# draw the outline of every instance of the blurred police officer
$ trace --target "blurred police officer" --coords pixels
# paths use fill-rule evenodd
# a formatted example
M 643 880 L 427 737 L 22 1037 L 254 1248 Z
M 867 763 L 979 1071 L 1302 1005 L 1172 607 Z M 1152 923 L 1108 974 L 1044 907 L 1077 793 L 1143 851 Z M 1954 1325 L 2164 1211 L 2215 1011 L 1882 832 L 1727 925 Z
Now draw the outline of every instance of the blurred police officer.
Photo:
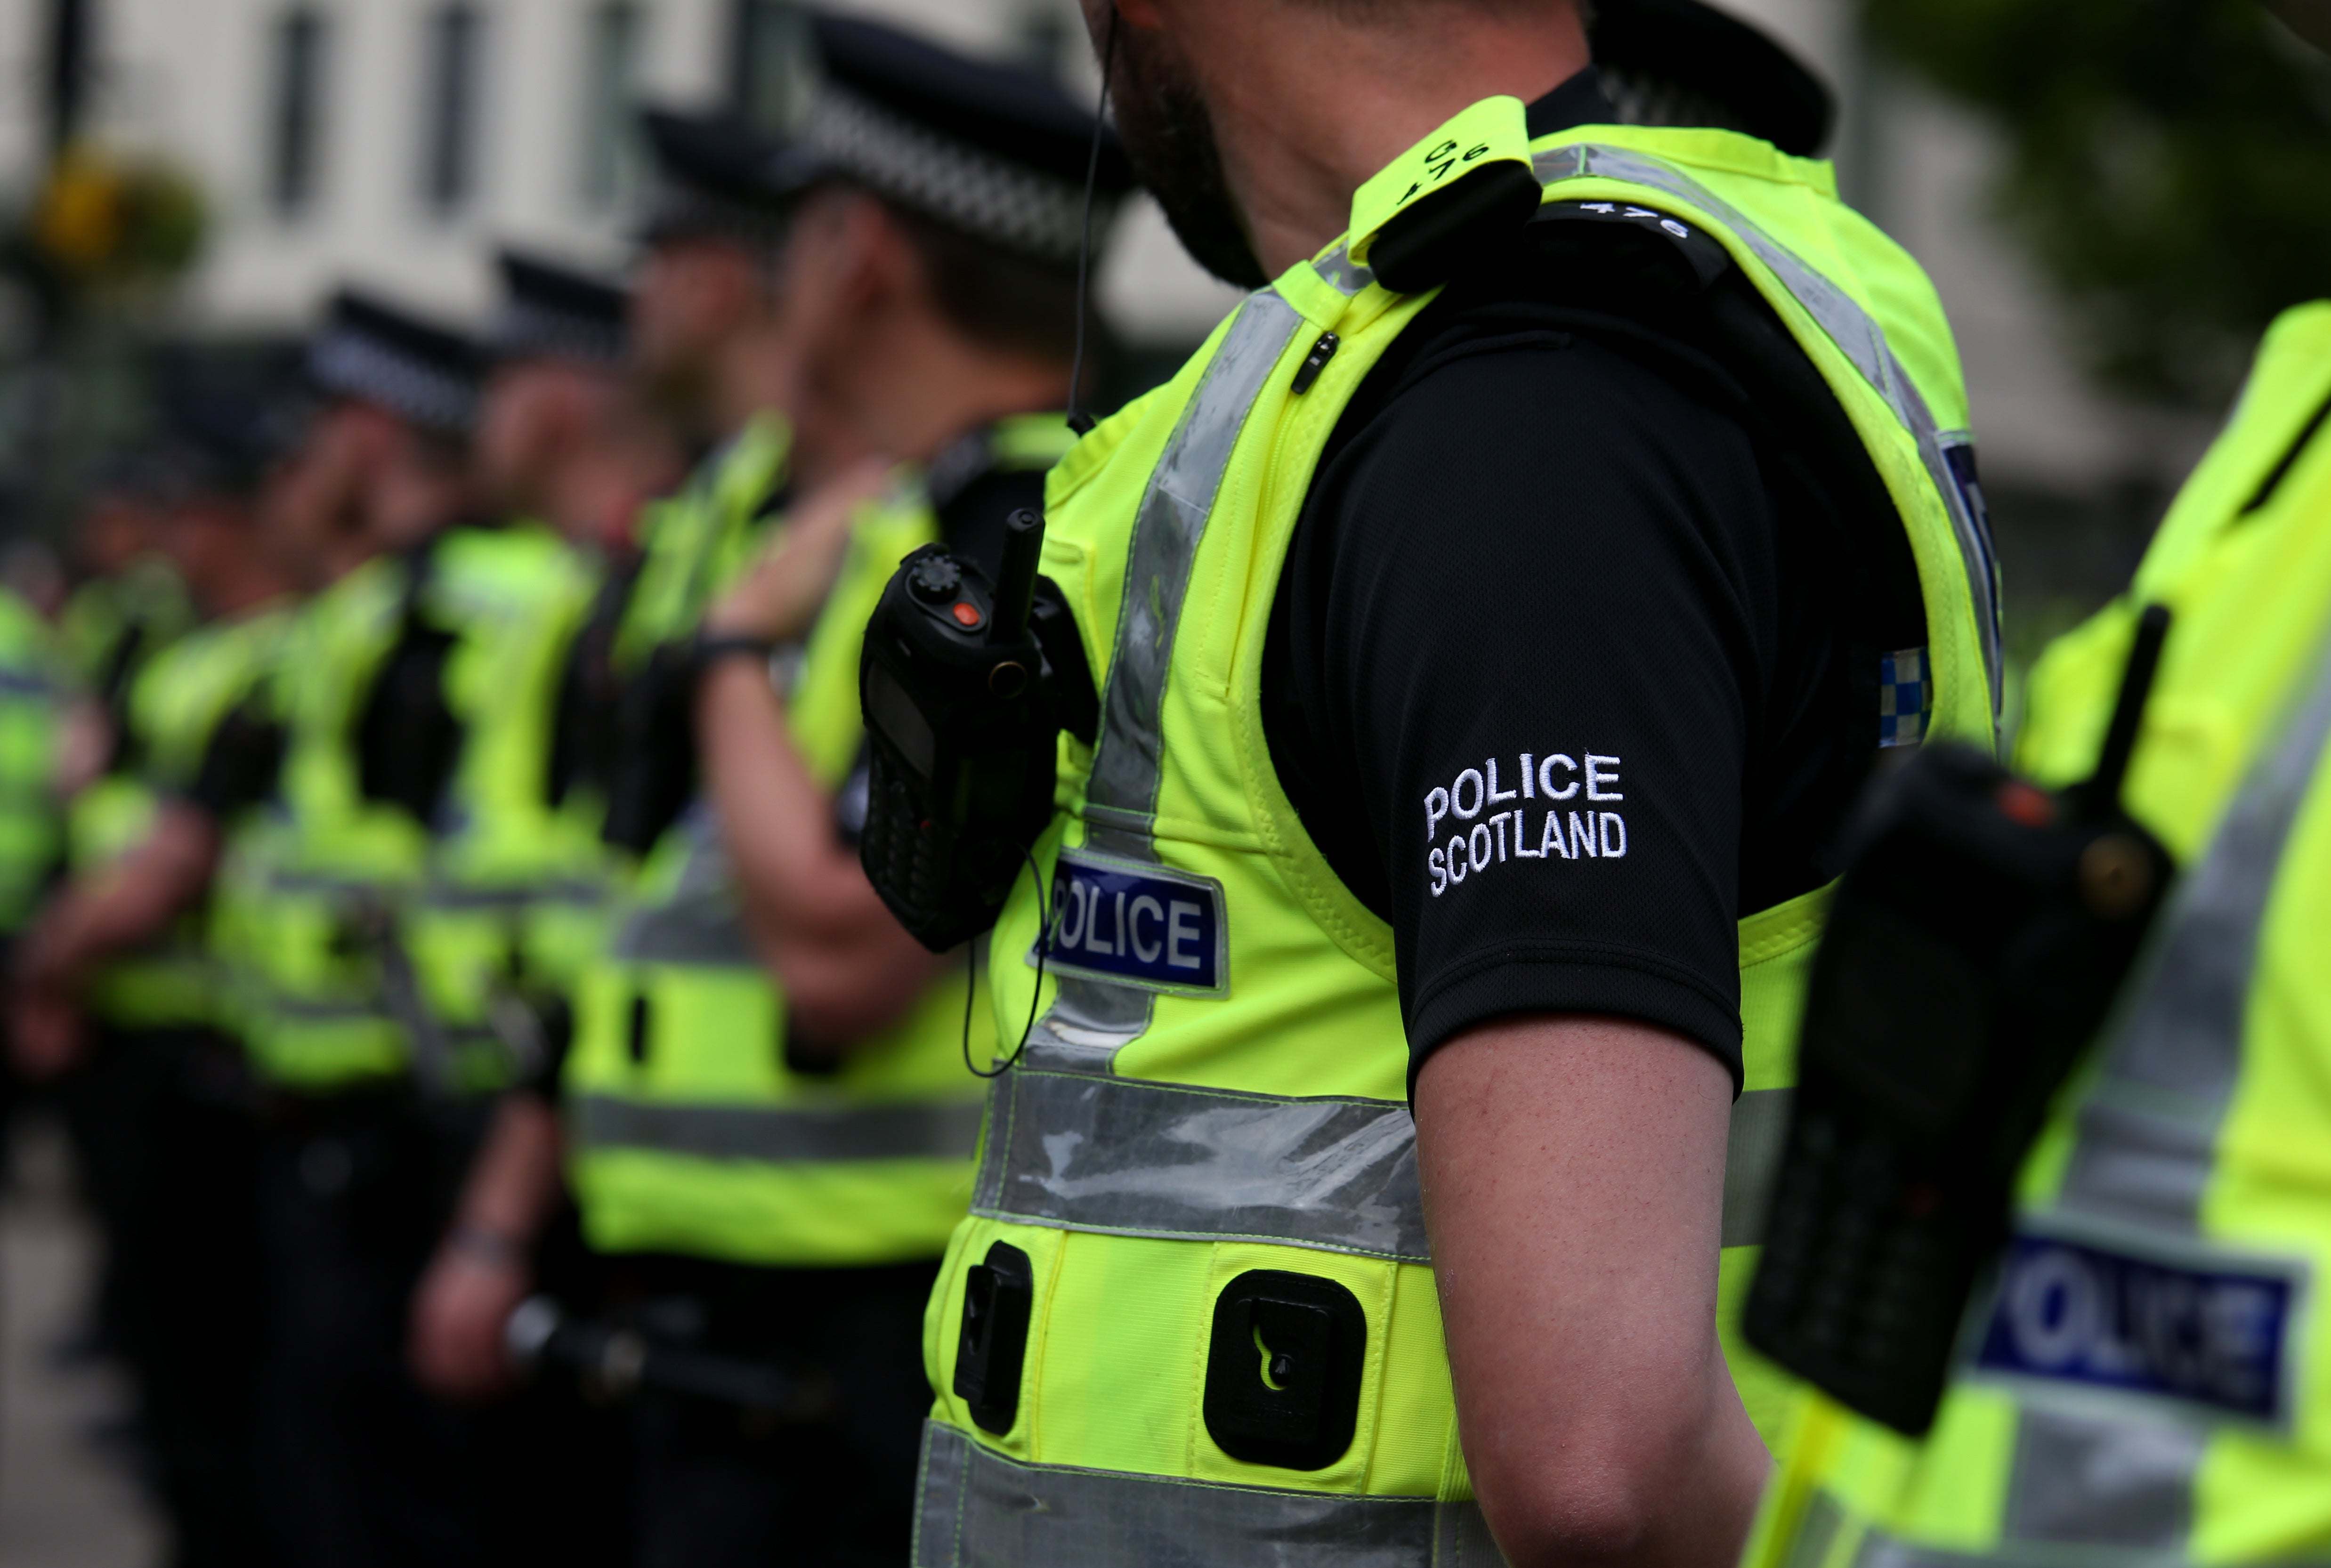
M 0 589 L 0 722 L 8 736 L 0 751 L 0 953 L 12 946 L 35 910 L 61 844 L 54 778 L 61 713 L 67 679 L 49 630 L 31 606 L 13 590 Z
M 548 733 L 549 747 L 538 789 L 559 837 L 583 850 L 568 874 L 597 895 L 586 905 L 568 899 L 538 911 L 526 936 L 529 984 L 543 1012 L 545 1050 L 521 1088 L 499 1105 L 485 1156 L 416 1296 L 413 1329 L 416 1369 L 428 1384 L 455 1398 L 474 1399 L 509 1392 L 508 1365 L 498 1332 L 464 1338 L 458 1326 L 480 1321 L 497 1326 L 538 1285 L 568 1300 L 591 1293 L 564 1221 L 529 1247 L 557 1202 L 558 1133 L 549 1095 L 563 1064 L 568 1007 L 581 966 L 598 955 L 611 866 L 599 836 L 614 761 L 616 706 L 612 646 L 637 565 L 633 527 L 640 512 L 678 477 L 675 442 L 642 408 L 626 359 L 627 295 L 621 289 L 538 258 L 505 252 L 500 260 L 505 299 L 490 336 L 497 366 L 488 384 L 479 440 L 480 478 L 499 511 L 549 522 L 597 581 L 585 614 L 566 629 L 553 708 L 518 719 Z
M 502 715 L 544 711 L 556 669 L 554 627 L 584 596 L 585 582 L 547 530 L 480 527 L 470 450 L 482 366 L 464 338 L 376 299 L 342 294 L 308 351 L 308 374 L 322 401 L 293 468 L 293 491 L 344 570 L 306 609 L 294 631 L 277 698 L 283 737 L 272 831 L 236 870 L 233 917 L 249 990 L 246 1025 L 253 1064 L 273 1089 L 278 1110 L 263 1170 L 275 1321 L 269 1346 L 271 1487 L 295 1559 L 357 1563 L 480 1561 L 481 1474 L 462 1421 L 428 1401 L 404 1369 L 406 1307 L 493 1093 L 520 1069 L 524 1049 L 498 1026 L 492 1005 L 513 967 L 512 914 L 531 905 L 559 846 L 544 832 L 539 728 L 510 727 Z
M 115 756 L 115 740 L 126 726 L 125 704 L 143 663 L 191 625 L 195 615 L 184 582 L 164 546 L 158 469 L 146 451 L 128 453 L 102 470 L 89 501 L 75 520 L 71 554 L 82 580 L 68 597 L 58 622 L 62 651 L 100 724 L 86 743 L 88 772 L 71 779 L 72 787 L 109 769 Z
M 2231 422 L 2171 509 L 2126 595 L 2051 648 L 2034 672 L 2019 762 L 2044 784 L 2071 784 L 2095 767 L 2141 610 L 2159 603 L 2174 616 L 2123 796 L 2133 817 L 2160 838 L 2185 870 L 2109 1023 L 2027 1159 L 1996 1283 L 1971 1301 L 1965 1357 L 1923 1443 L 1813 1397 L 1773 1488 L 1748 1560 L 1758 1563 L 2255 1563 L 2305 1561 L 2331 1553 L 2331 1453 L 2325 1445 L 2331 1327 L 2314 1282 L 2331 1266 L 2331 1193 L 2321 1162 L 2331 1143 L 2330 1039 L 2320 947 L 2331 870 L 2324 758 L 2331 730 L 2331 302 L 2291 309 L 2269 330 Z M 2311 42 L 2331 48 L 2331 9 L 2298 0 L 2274 8 Z
M 643 1395 L 639 1414 L 643 1561 L 672 1563 L 892 1561 L 905 1549 L 917 1427 L 928 1398 L 916 1339 L 936 1258 L 966 1200 L 977 1086 L 962 1071 L 963 999 L 884 912 L 855 863 L 857 642 L 873 599 L 903 554 L 936 538 L 991 559 L 1010 511 L 1039 501 L 1042 473 L 1065 446 L 1081 187 L 1093 123 L 1041 79 L 954 56 L 886 28 L 827 20 L 816 28 L 829 75 L 806 138 L 761 169 L 762 190 L 791 205 L 775 315 L 798 440 L 817 444 L 843 425 L 848 445 L 908 459 L 795 489 L 775 548 L 691 642 L 690 679 L 712 798 L 657 850 L 607 964 L 586 983 L 566 1083 L 575 1174 L 592 1240 L 628 1261 L 648 1333 L 791 1372 L 831 1390 L 831 1418 L 783 1430 L 709 1402 Z M 780 644 L 794 650 L 782 698 L 767 674 Z M 1111 147 L 1103 187 L 1112 204 L 1126 181 Z
M 928 1432 L 917 1561 L 1344 1562 L 1714 1560 L 1735 1549 L 1766 1466 L 1754 1415 L 1776 1421 L 1779 1390 L 1727 1351 L 1765 1137 L 1788 1074 L 1784 1028 L 1822 919 L 1822 843 L 1881 747 L 1991 728 L 1990 570 L 1962 482 L 1964 397 L 1946 326 L 1916 265 L 1835 199 L 1828 170 L 1734 130 L 1621 127 L 1594 78 L 1580 6 L 1478 0 L 1096 0 L 1086 8 L 1133 161 L 1194 257 L 1255 292 L 1179 377 L 1088 436 L 1052 475 L 1045 568 L 1076 613 L 1106 698 L 1098 745 L 1062 748 L 1061 816 L 992 934 L 996 1020 L 1014 1041 L 1033 1000 L 1042 1015 L 994 1093 L 980 1184 L 932 1306 L 937 1418 Z M 1046 891 L 1058 900 L 1045 988 L 1031 964 Z
M 288 623 L 289 570 L 259 526 L 257 489 L 268 454 L 260 404 L 222 386 L 180 385 L 175 432 L 159 455 L 165 543 L 205 621 L 147 660 L 126 701 L 121 766 L 88 794 L 72 879 L 51 902 L 20 955 L 15 1041 L 19 1060 L 44 1076 L 73 1063 L 107 1085 L 97 1128 L 116 1187 L 109 1240 L 119 1278 L 120 1335 L 178 1563 L 267 1562 L 255 1465 L 252 1386 L 259 1339 L 252 1105 L 240 1054 L 227 1035 L 205 907 L 226 824 L 199 800 L 202 771 L 220 727 L 269 678 Z

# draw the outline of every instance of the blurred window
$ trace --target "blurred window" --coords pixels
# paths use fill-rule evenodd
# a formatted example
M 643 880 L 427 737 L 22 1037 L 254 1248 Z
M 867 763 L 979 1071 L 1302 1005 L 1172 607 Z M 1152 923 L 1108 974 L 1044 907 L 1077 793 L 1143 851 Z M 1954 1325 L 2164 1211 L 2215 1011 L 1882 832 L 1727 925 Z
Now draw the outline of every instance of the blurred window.
M 468 204 L 477 185 L 484 18 L 478 6 L 460 4 L 441 6 L 428 19 L 426 109 L 423 149 L 423 195 L 429 206 L 441 213 L 452 213 Z
M 274 22 L 271 43 L 272 91 L 266 152 L 267 187 L 270 202 L 277 212 L 289 215 L 307 211 L 318 195 L 323 155 L 323 109 L 328 31 L 327 20 L 313 10 L 297 9 L 279 15 Z
M 816 76 L 806 8 L 794 0 L 734 0 L 732 103 L 738 114 L 771 134 L 784 136 L 798 130 L 813 92 Z
M 585 202 L 596 209 L 626 204 L 636 184 L 640 160 L 633 119 L 642 28 L 642 6 L 628 0 L 612 0 L 593 6 L 587 14 L 586 64 L 581 187 Z

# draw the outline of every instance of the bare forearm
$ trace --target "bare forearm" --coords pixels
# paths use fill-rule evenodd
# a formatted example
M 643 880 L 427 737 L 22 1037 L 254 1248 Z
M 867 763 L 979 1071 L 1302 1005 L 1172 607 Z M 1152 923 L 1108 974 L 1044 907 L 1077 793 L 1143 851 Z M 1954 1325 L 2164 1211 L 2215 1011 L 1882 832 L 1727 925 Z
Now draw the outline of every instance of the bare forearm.
M 813 781 L 785 732 L 783 708 L 760 672 L 748 664 L 735 662 L 708 672 L 699 710 L 707 774 L 738 878 L 749 932 L 785 990 L 790 1016 L 812 1054 L 839 1057 L 909 1012 L 945 961 L 928 953 L 899 927 L 866 879 L 859 860 L 833 833 L 832 798 Z
M 457 1211 L 456 1226 L 522 1246 L 532 1241 L 547 1223 L 560 1191 L 561 1139 L 557 1111 L 542 1098 L 528 1093 L 510 1093 L 502 1098 L 466 1184 Z
M 1465 1453 L 1484 1511 L 1515 1568 L 1580 1563 L 1709 1564 L 1730 1561 L 1745 1534 L 1767 1460 L 1735 1392 L 1714 1331 L 1723 1165 L 1731 1085 L 1726 1069 L 1695 1044 L 1647 1025 L 1619 1020 L 1549 1017 L 1505 1021 L 1472 1031 L 1436 1052 L 1420 1076 L 1416 1105 L 1427 1210 Z
M 749 915 L 778 934 L 817 931 L 827 910 L 850 902 L 850 894 L 865 880 L 859 865 L 833 832 L 832 799 L 813 777 L 785 730 L 784 708 L 760 669 L 750 661 L 731 659 L 707 671 L 699 696 L 698 721 L 705 772 Z
M 196 808 L 175 802 L 166 803 L 147 838 L 116 863 L 70 888 L 52 907 L 37 946 L 41 965 L 52 984 L 71 986 L 99 964 L 149 944 L 162 936 L 177 917 L 200 901 L 216 870 L 220 839 L 209 817 Z

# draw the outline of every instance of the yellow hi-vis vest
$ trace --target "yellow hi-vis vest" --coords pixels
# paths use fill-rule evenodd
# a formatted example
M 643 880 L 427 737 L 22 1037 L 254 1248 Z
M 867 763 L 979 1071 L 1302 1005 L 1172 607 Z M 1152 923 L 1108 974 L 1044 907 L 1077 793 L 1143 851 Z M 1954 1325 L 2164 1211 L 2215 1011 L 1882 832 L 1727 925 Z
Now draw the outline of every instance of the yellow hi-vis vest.
M 972 1215 L 952 1241 L 927 1322 L 927 1364 L 938 1401 L 926 1440 L 915 1562 L 921 1568 L 979 1564 L 1403 1564 L 1496 1560 L 1462 1461 L 1418 1182 L 1392 932 L 1333 877 L 1276 778 L 1262 727 L 1259 670 L 1279 573 L 1320 451 L 1357 386 L 1429 297 L 1390 293 L 1342 242 L 1251 297 L 1175 380 L 1091 432 L 1052 475 L 1044 567 L 1067 594 L 1106 693 L 1097 747 L 1062 741 L 1061 814 L 1038 852 L 1069 895 L 1053 941 L 1054 989 L 1021 1061 L 994 1088 Z M 1554 198 L 1638 204 L 1715 235 L 1779 316 L 1860 432 L 1917 556 L 1930 638 L 1936 732 L 1988 740 L 1993 716 L 1986 661 L 1988 574 L 1946 449 L 1965 413 L 1956 359 L 1938 304 L 1913 262 L 1835 199 L 1829 170 L 1730 133 L 1590 126 L 1527 144 L 1518 101 L 1493 99 L 1460 118 L 1491 117 Z M 1251 1271 L 1308 1276 L 1346 1289 L 1365 1320 L 1354 1434 L 1339 1456 L 1312 1470 L 1241 1461 L 1216 1441 L 1205 1413 L 1218 1308 Z M 1826 898 L 1820 891 L 1748 917 L 1739 929 L 1746 1091 L 1734 1111 L 1720 1319 L 1750 1412 L 1772 1423 L 1781 1381 L 1733 1338 L 1766 1171 L 1784 1120 L 1792 1036 Z M 968 1276 L 1001 1243 L 1026 1255 L 1033 1297 L 1009 1425 L 984 1430 L 956 1385 Z M 1039 898 L 1023 881 L 996 927 L 990 953 L 998 1021 L 1014 1039 L 1029 1005 Z M 1313 381 L 1317 342 L 1329 330 L 1342 341 Z
M 217 725 L 272 674 L 292 613 L 287 606 L 274 605 L 201 625 L 160 650 L 138 676 L 128 703 L 136 771 L 97 781 L 75 804 L 74 874 L 84 879 L 103 877 L 111 862 L 142 844 L 156 822 L 162 793 L 193 784 Z M 85 1002 L 92 1015 L 124 1029 L 207 1025 L 222 1022 L 219 981 L 204 910 L 191 910 L 147 948 L 106 964 L 91 979 Z
M 0 938 L 15 934 L 33 913 L 58 850 L 62 823 L 53 782 L 65 679 L 49 632 L 33 609 L 9 589 L 0 586 Z
M 465 632 L 444 670 L 448 706 L 465 721 L 465 736 L 443 822 L 437 823 L 427 871 L 408 911 L 406 935 L 429 1006 L 435 1016 L 456 1031 L 497 1029 L 498 1009 L 514 1002 L 538 1002 L 569 992 L 597 951 L 609 914 L 614 863 L 589 812 L 553 805 L 547 787 L 564 655 L 589 609 L 594 587 L 592 563 L 538 526 L 525 524 L 464 537 L 497 546 L 468 569 L 485 580 L 472 594 L 488 612 L 463 616 Z
M 581 599 L 587 584 L 555 539 L 540 531 L 458 527 L 433 543 L 415 610 L 455 638 L 443 674 L 448 708 L 464 728 L 437 836 L 399 807 L 366 799 L 360 787 L 356 727 L 376 677 L 400 636 L 414 565 L 404 556 L 370 560 L 309 603 L 286 642 L 279 700 L 289 738 L 276 810 L 245 836 L 224 879 L 228 940 L 236 965 L 236 1018 L 260 1076 L 287 1089 L 325 1094 L 386 1080 L 414 1066 L 406 1022 L 414 1003 L 393 996 L 390 967 L 366 921 L 384 910 L 413 976 L 422 1011 L 436 1019 L 460 1088 L 483 1090 L 505 1082 L 512 1067 L 504 1041 L 482 1012 L 482 977 L 507 964 L 508 942 L 493 927 L 446 919 L 463 911 L 447 891 L 477 876 L 481 907 L 490 914 L 506 887 L 484 877 L 516 863 L 539 875 L 543 857 L 534 841 L 547 744 L 496 726 L 514 714 L 545 731 L 555 679 L 554 640 L 528 632 Z M 452 909 L 421 908 L 428 895 Z
M 858 1267 L 938 1257 L 967 1207 L 982 1088 L 965 1068 L 966 980 L 951 975 L 932 985 L 906 1018 L 830 1071 L 803 1071 L 786 1061 L 785 1001 L 747 936 L 717 822 L 701 802 L 651 857 L 633 907 L 579 993 L 576 1038 L 565 1079 L 571 1178 L 590 1245 L 604 1252 L 664 1252 L 768 1267 Z M 803 652 L 788 699 L 788 730 L 813 776 L 831 790 L 848 779 L 863 746 L 857 681 L 863 633 L 877 600 L 904 556 L 937 537 L 937 524 L 919 481 L 903 474 L 893 492 L 858 518 L 842 569 Z M 1063 420 L 1053 414 L 1004 420 L 985 433 L 985 462 L 1001 470 L 1048 469 L 1069 443 Z M 971 1012 L 971 1060 L 986 1060 L 994 1041 L 985 999 Z
M 2319 428 L 2331 395 L 2331 302 L 2288 313 L 2270 330 L 2234 419 L 2180 497 L 2124 599 L 2051 648 L 2035 673 L 2022 764 L 2039 777 L 2068 784 L 2093 767 L 2138 607 L 2162 602 L 2175 616 L 2128 778 L 2126 803 L 2187 868 L 2119 1009 L 2028 1159 L 1996 1286 L 1971 1301 L 1960 1366 L 1929 1436 L 1917 1444 L 1813 1396 L 1768 1497 L 1748 1561 L 1764 1565 L 2041 1563 L 2155 1566 L 2331 1562 L 2331 1321 L 2319 1295 L 2331 1269 L 2331 781 L 2322 764 L 2331 728 L 2331 440 Z

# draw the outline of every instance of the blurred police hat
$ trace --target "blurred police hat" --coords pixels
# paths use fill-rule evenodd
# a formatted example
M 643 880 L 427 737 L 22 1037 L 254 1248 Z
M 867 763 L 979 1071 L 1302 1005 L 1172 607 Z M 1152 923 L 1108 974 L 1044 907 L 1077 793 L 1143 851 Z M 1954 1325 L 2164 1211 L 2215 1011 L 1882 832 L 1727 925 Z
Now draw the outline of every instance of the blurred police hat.
M 783 238 L 787 204 L 785 192 L 772 187 L 768 172 L 778 149 L 776 144 L 740 119 L 723 114 L 694 114 L 652 109 L 642 111 L 641 123 L 654 162 L 655 185 L 636 237 L 649 244 L 692 237 L 720 237 L 759 248 L 772 245 Z
M 166 499 L 176 501 L 207 496 L 243 496 L 254 489 L 266 469 L 279 454 L 268 397 L 253 388 L 217 375 L 189 369 L 164 375 L 157 396 L 161 421 L 153 458 Z
M 350 398 L 376 404 L 425 431 L 466 437 L 477 415 L 483 366 L 475 346 L 459 332 L 420 318 L 370 294 L 345 289 L 333 297 L 325 320 L 308 345 L 302 369 L 314 390 L 328 398 Z
M 568 360 L 603 367 L 619 366 L 624 359 L 628 295 L 621 286 L 506 247 L 496 257 L 503 285 L 502 299 L 485 337 L 487 351 L 498 360 L 544 358 Z
M 1699 0 L 1597 0 L 1590 37 L 1603 86 L 1625 124 L 1719 128 L 1755 136 L 1795 157 L 1815 157 L 1827 140 L 1835 119 L 1835 101 L 1825 83 L 1791 52 L 1755 26 Z
M 770 161 L 771 184 L 797 190 L 823 180 L 841 179 L 1001 249 L 1047 263 L 1073 264 L 1083 242 L 1086 176 L 1093 156 L 1094 116 L 1047 77 L 1017 66 L 966 57 L 904 31 L 857 18 L 819 14 L 812 24 L 824 78 L 802 138 Z M 1135 182 L 1116 133 L 1103 129 L 1096 187 L 1095 233 L 1099 233 Z

